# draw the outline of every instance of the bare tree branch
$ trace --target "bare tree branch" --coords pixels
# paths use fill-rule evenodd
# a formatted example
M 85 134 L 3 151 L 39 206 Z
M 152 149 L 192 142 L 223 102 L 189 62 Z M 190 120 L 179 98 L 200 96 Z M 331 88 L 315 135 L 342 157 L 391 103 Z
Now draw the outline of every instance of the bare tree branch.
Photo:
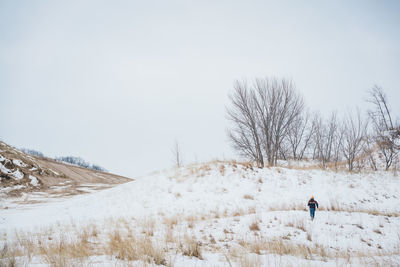
M 368 111 L 368 114 L 373 126 L 374 133 L 373 135 L 380 152 L 383 156 L 385 160 L 385 170 L 388 170 L 392 164 L 394 159 L 397 154 L 397 150 L 395 146 L 395 139 L 392 133 L 396 128 L 393 123 L 392 118 L 388 104 L 387 98 L 382 88 L 376 85 L 367 93 L 369 93 L 369 97 L 367 101 L 373 104 L 373 109 Z
M 178 168 L 182 166 L 181 152 L 180 147 L 180 146 L 177 140 L 176 140 L 174 144 L 174 146 L 172 150 L 174 163 Z
M 366 137 L 368 122 L 367 120 L 363 121 L 359 110 L 358 110 L 355 118 L 350 112 L 346 117 L 344 123 L 344 127 L 343 150 L 343 154 L 346 159 L 349 171 L 353 171 L 355 161 L 360 154 L 363 149 L 363 147 Z

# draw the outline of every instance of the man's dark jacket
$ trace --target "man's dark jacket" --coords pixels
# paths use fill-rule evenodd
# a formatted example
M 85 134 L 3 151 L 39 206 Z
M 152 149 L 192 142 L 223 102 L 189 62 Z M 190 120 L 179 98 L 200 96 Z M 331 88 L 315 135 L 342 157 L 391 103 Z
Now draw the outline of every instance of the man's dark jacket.
M 311 209 L 315 209 L 317 207 L 318 209 L 318 202 L 313 199 L 310 199 L 308 203 L 308 205 L 310 208 Z

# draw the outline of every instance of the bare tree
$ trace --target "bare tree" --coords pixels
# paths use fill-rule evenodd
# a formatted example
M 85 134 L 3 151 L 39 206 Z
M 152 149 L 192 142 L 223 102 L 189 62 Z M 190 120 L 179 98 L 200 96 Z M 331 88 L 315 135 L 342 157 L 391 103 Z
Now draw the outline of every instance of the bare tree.
M 292 158 L 296 160 L 300 160 L 304 158 L 305 153 L 311 142 L 313 134 L 315 129 L 314 124 L 310 118 L 310 113 L 307 111 L 296 118 L 293 122 L 288 129 L 287 138 L 286 138 L 289 148 L 283 150 L 289 150 Z
M 291 125 L 301 114 L 304 108 L 304 103 L 303 99 L 295 90 L 294 84 L 291 80 L 271 78 L 273 79 L 264 78 L 266 79 L 257 79 L 255 82 L 255 92 L 257 116 L 257 121 L 262 133 L 262 138 L 264 151 L 270 166 L 276 165 L 279 153 L 285 153 L 285 151 L 280 151 L 282 147 L 282 143 L 288 132 Z
M 233 94 L 229 96 L 232 104 L 231 108 L 227 108 L 227 118 L 233 122 L 233 128 L 228 133 L 230 139 L 234 148 L 240 152 L 244 156 L 256 161 L 260 167 L 264 167 L 264 161 L 262 151 L 260 134 L 257 123 L 257 116 L 255 108 L 255 101 L 257 101 L 253 91 L 249 89 L 246 81 L 241 82 L 237 81 L 234 86 Z
M 358 109 L 355 117 L 349 112 L 346 117 L 344 121 L 343 151 L 343 154 L 346 159 L 348 168 L 349 171 L 353 171 L 354 165 L 355 160 L 359 157 L 363 149 L 363 145 L 365 141 L 367 130 L 368 122 L 366 119 L 364 122 Z
M 324 122 L 320 115 L 316 114 L 314 118 L 314 128 L 315 126 L 314 143 L 315 148 L 314 151 L 314 158 L 318 159 L 321 163 L 322 167 L 327 167 L 328 163 L 332 161 L 338 162 L 339 158 L 339 150 L 340 140 L 342 137 L 339 131 L 339 126 L 336 113 L 333 112 L 330 117 L 326 124 Z
M 377 162 L 374 156 L 374 153 L 373 153 L 376 146 L 376 142 L 375 137 L 371 135 L 367 135 L 365 139 L 365 144 L 364 153 L 368 158 L 369 163 L 371 168 L 372 169 L 376 171 L 378 170 L 378 167 Z
M 182 166 L 182 164 L 181 151 L 180 146 L 177 140 L 176 140 L 173 147 L 172 151 L 173 155 L 173 159 L 174 163 L 178 168 Z
M 279 154 L 286 154 L 286 151 L 282 151 L 282 143 L 289 130 L 290 126 L 302 113 L 304 106 L 304 102 L 302 98 L 296 91 L 292 81 L 285 79 L 256 79 L 254 83 L 249 87 L 246 82 L 236 82 L 233 93 L 230 97 L 232 105 L 227 111 L 229 120 L 233 121 L 233 128 L 229 132 L 229 136 L 234 148 L 245 156 L 258 162 L 260 166 L 264 166 L 264 156 L 266 156 L 269 165 L 272 166 L 276 165 Z
M 344 135 L 344 127 L 342 123 L 336 121 L 337 126 L 334 134 L 332 156 L 332 160 L 334 163 L 335 170 L 337 171 L 339 166 L 339 163 L 342 159 L 342 146 Z
M 394 130 L 392 135 L 393 135 L 395 142 L 394 141 L 395 150 L 396 148 L 399 152 L 400 148 L 400 126 L 398 126 L 396 130 Z
M 393 123 L 391 114 L 386 95 L 381 87 L 375 85 L 369 92 L 369 97 L 367 101 L 373 104 L 373 109 L 368 111 L 368 114 L 371 121 L 374 131 L 375 142 L 384 158 L 385 162 L 385 170 L 388 170 L 392 164 L 397 152 L 395 145 L 395 136 L 392 134 L 395 130 L 395 126 Z

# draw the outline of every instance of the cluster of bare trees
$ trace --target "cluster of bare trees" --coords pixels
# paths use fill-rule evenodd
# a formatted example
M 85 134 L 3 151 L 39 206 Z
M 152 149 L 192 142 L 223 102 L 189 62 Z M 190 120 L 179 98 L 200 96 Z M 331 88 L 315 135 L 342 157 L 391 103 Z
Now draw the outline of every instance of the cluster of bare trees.
M 94 164 L 92 164 L 79 157 L 71 156 L 64 156 L 60 157 L 56 157 L 55 160 L 61 162 L 63 162 L 75 165 L 82 167 L 99 171 L 104 172 L 108 172 L 106 169 L 98 165 Z
M 341 120 L 334 112 L 327 120 L 317 113 L 310 113 L 305 107 L 302 96 L 296 91 L 294 83 L 289 79 L 266 78 L 264 79 L 256 79 L 252 84 L 245 81 L 235 83 L 233 92 L 230 96 L 231 104 L 227 109 L 227 117 L 232 122 L 232 126 L 228 133 L 233 146 L 239 153 L 247 158 L 256 162 L 261 168 L 266 164 L 270 166 L 276 165 L 278 159 L 293 159 L 300 160 L 306 158 L 311 158 L 319 161 L 322 167 L 333 167 L 337 169 L 339 165 L 345 163 L 349 171 L 362 167 L 360 162 L 368 161 L 374 169 L 378 169 L 372 152 L 378 150 L 384 156 L 386 164 L 385 170 L 389 169 L 398 154 L 398 141 L 400 137 L 400 128 L 393 123 L 387 99 L 382 89 L 376 86 L 370 91 L 368 101 L 372 103 L 372 108 L 368 113 L 368 117 L 364 118 L 359 109 L 354 113 L 348 112 Z

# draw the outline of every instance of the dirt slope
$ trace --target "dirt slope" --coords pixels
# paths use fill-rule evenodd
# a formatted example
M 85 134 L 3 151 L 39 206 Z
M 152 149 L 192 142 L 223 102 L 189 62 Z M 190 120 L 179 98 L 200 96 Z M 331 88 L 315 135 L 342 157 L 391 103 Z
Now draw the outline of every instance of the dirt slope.
M 0 195 L 8 197 L 17 197 L 28 192 L 45 192 L 56 197 L 78 194 L 111 187 L 115 185 L 132 181 L 132 179 L 112 174 L 58 162 L 52 159 L 33 156 L 25 153 L 0 141 Z

